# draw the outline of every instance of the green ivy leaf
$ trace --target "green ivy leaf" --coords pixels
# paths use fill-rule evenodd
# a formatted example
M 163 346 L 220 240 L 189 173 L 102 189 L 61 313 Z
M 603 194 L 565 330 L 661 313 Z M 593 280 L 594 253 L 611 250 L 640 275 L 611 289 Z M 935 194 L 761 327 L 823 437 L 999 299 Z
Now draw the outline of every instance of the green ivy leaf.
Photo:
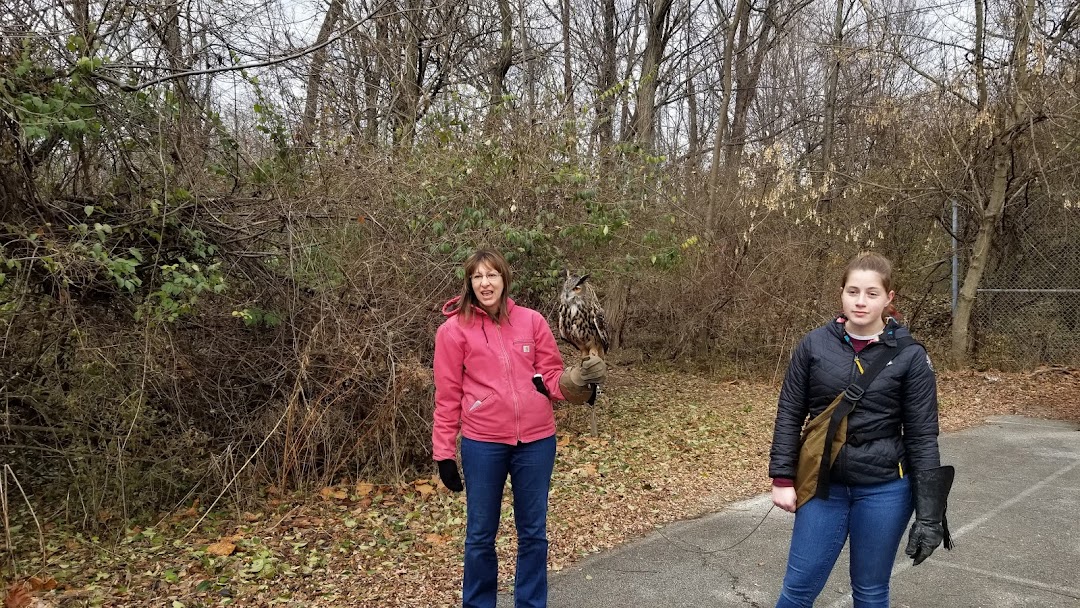
M 24 136 L 28 139 L 45 139 L 48 135 L 48 131 L 41 127 L 34 125 L 24 125 L 23 130 Z

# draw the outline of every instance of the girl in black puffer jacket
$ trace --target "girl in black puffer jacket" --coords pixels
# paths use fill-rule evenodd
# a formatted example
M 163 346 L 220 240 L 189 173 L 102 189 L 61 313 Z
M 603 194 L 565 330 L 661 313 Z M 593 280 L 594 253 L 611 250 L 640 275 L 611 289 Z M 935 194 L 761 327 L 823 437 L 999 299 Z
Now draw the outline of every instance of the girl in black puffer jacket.
M 821 591 L 845 542 L 850 538 L 852 591 L 855 608 L 888 607 L 890 575 L 896 551 L 914 506 L 918 514 L 907 551 L 919 564 L 947 535 L 944 524 L 944 497 L 951 482 L 951 467 L 941 467 L 938 446 L 938 410 L 934 372 L 925 349 L 918 343 L 897 352 L 897 342 L 911 335 L 887 314 L 892 310 L 891 263 L 879 254 L 863 253 L 850 262 L 844 276 L 842 296 L 843 314 L 833 321 L 810 332 L 795 350 L 780 394 L 769 467 L 774 505 L 796 514 L 787 570 L 777 608 L 810 607 Z M 823 411 L 878 358 L 889 362 L 871 383 L 848 418 L 848 442 L 841 448 L 829 475 L 827 497 L 814 497 L 796 510 L 795 482 L 803 423 Z

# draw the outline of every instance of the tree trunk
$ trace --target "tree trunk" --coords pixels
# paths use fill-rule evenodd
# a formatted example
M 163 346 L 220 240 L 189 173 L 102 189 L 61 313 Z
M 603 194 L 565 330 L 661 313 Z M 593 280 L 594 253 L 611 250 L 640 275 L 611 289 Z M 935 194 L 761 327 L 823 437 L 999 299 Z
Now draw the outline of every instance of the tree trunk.
M 83 39 L 84 48 L 80 51 L 89 56 L 93 55 L 93 39 L 90 30 L 89 0 L 73 0 L 71 15 L 75 33 Z M 84 133 L 78 133 L 78 142 L 74 146 L 77 160 L 76 167 L 77 183 L 81 183 L 81 189 L 78 194 L 92 196 L 92 183 L 90 177 L 90 169 L 86 149 L 87 139 Z
M 177 119 L 175 137 L 170 154 L 171 160 L 180 168 L 186 167 L 193 151 L 195 126 L 198 117 L 193 105 L 193 98 L 188 77 L 178 77 L 171 83 L 177 100 Z M 162 43 L 169 67 L 174 73 L 186 72 L 190 66 L 183 61 L 183 44 L 180 29 L 180 15 L 178 2 L 169 2 L 164 5 L 162 19 L 158 33 Z
M 562 39 L 563 51 L 563 100 L 566 113 L 566 120 L 570 121 L 574 119 L 576 112 L 574 98 L 574 80 L 572 72 L 571 19 L 570 0 L 561 0 Z
M 576 123 L 576 108 L 574 90 L 574 80 L 572 70 L 571 20 L 570 0 L 560 0 L 562 31 L 563 61 L 563 129 L 565 136 L 565 143 L 567 154 L 572 158 L 576 157 L 577 142 Z
M 641 23 L 635 10 L 635 14 L 632 21 L 633 27 L 620 38 L 627 40 L 624 55 L 626 59 L 622 76 L 618 83 L 628 83 L 632 80 L 634 70 L 637 64 L 634 58 L 637 57 L 637 43 L 641 37 L 639 29 Z M 620 118 L 619 127 L 620 141 L 630 141 L 635 137 L 632 128 L 632 104 L 625 102 L 616 104 Z
M 699 112 L 695 86 L 692 74 L 688 74 L 686 82 L 687 93 L 688 133 L 688 153 L 689 165 L 695 168 L 698 166 L 701 145 L 700 141 L 699 124 Z
M 749 10 L 749 0 L 738 0 L 735 11 L 725 34 L 725 38 L 721 70 L 723 75 L 723 90 L 717 120 L 717 129 L 714 137 L 712 161 L 709 177 L 709 190 L 711 194 L 706 216 L 706 226 L 709 231 L 714 230 L 718 215 L 718 207 L 721 203 L 717 196 L 720 189 L 720 170 L 723 147 L 727 139 L 728 117 L 728 110 L 731 103 L 733 83 L 734 53 L 736 33 L 742 21 L 742 15 Z
M 741 29 L 739 47 L 740 51 L 735 58 L 735 71 L 736 75 L 734 107 L 727 145 L 724 152 L 725 182 L 734 184 L 740 167 L 745 143 L 749 109 L 755 98 L 765 56 L 772 47 L 776 39 L 772 21 L 767 15 L 763 18 L 760 30 L 756 36 L 757 42 L 752 58 L 749 53 L 750 35 L 749 10 L 743 15 L 744 25 Z
M 995 135 L 992 146 L 993 172 L 988 202 L 981 210 L 979 226 L 959 295 L 952 329 L 950 354 L 954 364 L 963 365 L 968 363 L 971 350 L 970 326 L 978 289 L 993 249 L 995 233 L 1003 215 L 1008 192 L 1012 158 L 1016 150 L 1019 133 L 1028 122 L 1028 57 L 1030 49 L 1030 27 L 1036 0 L 1026 0 L 1023 4 L 1017 4 L 1015 19 L 1016 27 L 1011 61 L 1013 68 L 1012 77 L 1013 89 L 1009 91 L 1000 114 L 1001 118 L 995 122 Z M 976 46 L 981 49 L 985 28 L 984 12 L 977 7 Z M 988 97 L 983 78 L 979 92 L 979 104 L 986 104 Z M 975 58 L 981 63 L 983 58 L 978 51 Z M 976 74 L 981 73 L 981 66 L 976 65 Z M 980 114 L 986 106 L 980 106 Z M 975 0 L 977 5 L 984 0 Z
M 326 64 L 328 51 L 325 46 L 312 53 L 312 61 L 307 83 L 305 106 L 298 138 L 303 147 L 308 148 L 312 145 L 312 137 L 315 130 L 324 69 Z M 316 45 L 324 44 L 328 39 L 343 11 L 344 4 L 343 0 L 331 0 L 328 10 L 316 39 Z
M 666 44 L 666 27 L 673 0 L 654 0 L 649 21 L 646 45 L 641 72 L 641 76 L 631 128 L 636 142 L 646 149 L 653 149 L 655 134 L 655 108 L 659 74 Z
M 420 25 L 423 16 L 420 0 L 408 0 L 402 21 L 402 45 L 403 49 L 402 64 L 398 66 L 393 119 L 394 135 L 395 144 L 399 147 L 410 147 L 414 141 L 420 93 L 420 80 L 423 75 L 419 72 L 421 32 Z
M 512 14 L 510 10 L 509 0 L 497 0 L 500 14 L 500 46 L 490 69 L 489 107 L 484 130 L 486 136 L 490 136 L 499 130 L 504 110 L 505 78 L 513 64 L 513 49 Z
M 619 348 L 622 344 L 622 337 L 627 318 L 630 287 L 630 282 L 624 277 L 620 276 L 607 291 L 604 303 L 605 321 L 607 325 L 609 341 L 609 347 L 608 352 Z
M 818 203 L 818 211 L 827 212 L 830 206 L 832 195 L 831 177 L 833 158 L 839 74 L 843 54 L 844 22 L 844 10 L 846 0 L 836 0 L 832 46 L 830 50 L 831 57 L 829 62 L 824 95 L 822 149 L 821 159 L 814 186 L 825 189 Z
M 365 80 L 365 137 L 370 145 L 375 146 L 379 144 L 380 127 L 379 122 L 379 95 L 383 81 L 390 82 L 384 75 L 387 71 L 387 66 L 383 57 L 389 53 L 390 48 L 390 15 L 393 8 L 392 5 L 386 5 L 374 16 L 375 28 L 375 40 L 376 48 L 371 52 L 367 63 L 369 71 Z
M 976 299 L 976 295 L 992 251 L 993 237 L 1004 208 L 1008 183 L 1009 163 L 1007 146 L 1002 142 L 994 143 L 993 162 L 993 175 L 989 201 L 981 213 L 977 235 L 958 297 L 956 314 L 952 327 L 951 356 L 954 363 L 961 365 L 967 364 L 971 346 L 970 339 L 970 322 Z
M 609 150 L 613 143 L 614 133 L 615 90 L 616 82 L 616 42 L 615 34 L 616 24 L 616 13 L 615 0 L 603 0 L 603 21 L 602 62 L 600 68 L 600 74 L 599 85 L 596 97 L 596 123 L 595 130 L 599 146 L 599 153 L 604 162 L 609 158 Z
M 980 111 L 986 107 L 988 94 L 985 73 L 985 50 L 984 46 L 985 32 L 985 0 L 974 0 L 974 8 L 976 24 L 974 43 L 974 66 L 978 96 L 977 106 Z
M 525 4 L 526 0 L 519 0 L 519 17 L 518 21 L 519 29 L 519 45 L 521 54 L 524 74 L 524 114 L 527 123 L 530 127 L 538 121 L 536 113 L 537 107 L 536 103 L 537 95 L 537 61 L 529 40 L 526 21 L 527 12 Z

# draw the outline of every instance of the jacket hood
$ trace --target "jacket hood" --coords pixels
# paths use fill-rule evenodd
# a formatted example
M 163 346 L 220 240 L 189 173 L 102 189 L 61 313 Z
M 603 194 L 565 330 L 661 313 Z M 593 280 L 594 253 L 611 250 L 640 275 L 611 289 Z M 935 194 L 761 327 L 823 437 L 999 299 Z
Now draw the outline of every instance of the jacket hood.
M 443 315 L 448 318 L 455 316 L 460 312 L 460 306 L 461 296 L 455 296 L 446 302 L 441 309 Z M 507 297 L 507 314 L 512 310 L 515 305 L 514 299 Z M 485 317 L 489 317 L 488 313 L 480 307 L 474 306 L 474 312 Z

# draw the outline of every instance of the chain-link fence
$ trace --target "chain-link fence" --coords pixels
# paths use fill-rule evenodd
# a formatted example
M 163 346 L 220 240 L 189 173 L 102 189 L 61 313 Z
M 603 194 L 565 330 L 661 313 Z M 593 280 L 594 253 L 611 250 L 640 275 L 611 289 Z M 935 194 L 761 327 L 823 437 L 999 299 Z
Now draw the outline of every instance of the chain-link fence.
M 1020 217 L 1013 220 L 1018 226 L 1006 225 L 1001 232 L 1000 248 L 978 291 L 974 318 L 975 358 L 979 363 L 1004 368 L 1027 367 L 1046 364 L 1069 365 L 1080 363 L 1080 231 L 1080 208 L 1062 205 L 1056 209 L 1043 210 L 1038 217 Z

